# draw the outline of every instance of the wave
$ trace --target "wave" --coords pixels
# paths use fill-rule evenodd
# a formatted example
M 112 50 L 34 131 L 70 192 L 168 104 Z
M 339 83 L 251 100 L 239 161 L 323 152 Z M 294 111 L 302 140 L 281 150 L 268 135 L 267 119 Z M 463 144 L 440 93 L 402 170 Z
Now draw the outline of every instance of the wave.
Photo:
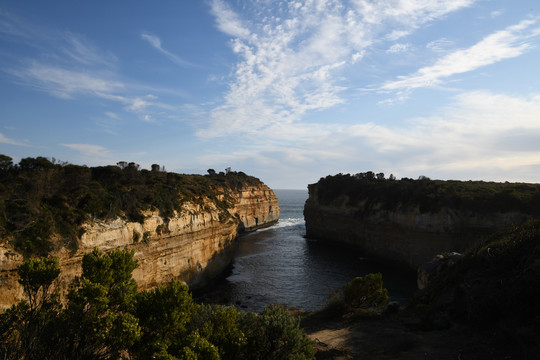
M 303 218 L 289 218 L 283 219 L 281 217 L 277 223 L 269 227 L 263 228 L 256 231 L 258 232 L 262 232 L 284 228 L 299 226 L 303 226 L 305 222 Z
M 303 225 L 305 222 L 303 218 L 290 218 L 282 219 L 280 218 L 277 224 L 276 224 L 271 228 L 276 228 L 291 227 L 299 225 Z

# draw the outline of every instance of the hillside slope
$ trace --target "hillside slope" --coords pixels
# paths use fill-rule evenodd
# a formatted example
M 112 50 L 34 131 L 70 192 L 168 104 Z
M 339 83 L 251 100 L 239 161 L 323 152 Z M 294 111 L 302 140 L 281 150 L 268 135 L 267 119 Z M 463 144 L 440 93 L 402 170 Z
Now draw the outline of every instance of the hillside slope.
M 140 289 L 148 289 L 177 278 L 196 286 L 221 273 L 232 260 L 236 238 L 239 232 L 253 230 L 274 224 L 279 218 L 278 200 L 273 191 L 259 180 L 241 173 L 231 172 L 227 174 L 210 171 L 207 176 L 178 174 L 155 170 L 140 170 L 134 163 L 94 168 L 72 165 L 59 165 L 43 158 L 27 159 L 16 165 L 0 161 L 0 298 L 0 307 L 4 308 L 21 299 L 23 290 L 16 280 L 15 271 L 25 257 L 53 255 L 59 258 L 62 272 L 59 278 L 65 289 L 75 276 L 79 276 L 82 256 L 96 247 L 106 251 L 118 248 L 132 248 L 140 265 L 133 275 Z

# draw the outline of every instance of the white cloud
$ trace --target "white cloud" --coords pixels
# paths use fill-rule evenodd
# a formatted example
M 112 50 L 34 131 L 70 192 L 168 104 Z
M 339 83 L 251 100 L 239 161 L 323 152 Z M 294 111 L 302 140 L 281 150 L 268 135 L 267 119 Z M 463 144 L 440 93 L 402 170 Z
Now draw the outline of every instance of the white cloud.
M 315 181 L 320 177 L 341 172 L 381 171 L 399 176 L 416 177 L 424 175 L 434 178 L 467 180 L 476 179 L 499 181 L 540 181 L 540 141 L 540 93 L 521 97 L 477 91 L 462 93 L 454 97 L 451 103 L 433 112 L 430 116 L 410 119 L 400 124 L 386 125 L 363 121 L 360 116 L 355 125 L 305 124 L 299 123 L 275 124 L 235 143 L 235 151 L 224 154 L 208 153 L 196 160 L 217 167 L 220 163 L 239 168 L 244 164 L 256 164 L 267 180 L 279 182 L 275 174 L 301 173 L 304 180 L 293 183 L 294 177 L 286 177 L 287 182 L 284 186 L 302 187 L 308 177 Z
M 528 19 L 522 21 L 518 24 L 507 28 L 489 35 L 479 42 L 469 48 L 458 50 L 448 54 L 436 61 L 434 65 L 419 69 L 416 73 L 406 76 L 400 76 L 398 80 L 388 82 L 381 87 L 382 90 L 409 90 L 422 87 L 427 87 L 439 84 L 445 79 L 454 75 L 472 71 L 484 66 L 492 64 L 502 60 L 519 56 L 532 46 L 526 41 L 534 36 L 538 35 L 538 29 L 529 29 L 536 24 L 536 20 Z
M 141 35 L 141 38 L 149 43 L 153 47 L 169 58 L 172 61 L 178 65 L 185 67 L 198 67 L 198 66 L 187 61 L 165 49 L 162 46 L 161 39 L 158 37 L 147 32 L 143 32 Z
M 454 42 L 446 38 L 442 38 L 437 40 L 429 42 L 425 47 L 435 52 L 444 52 L 454 45 Z
M 122 105 L 124 110 L 136 113 L 143 122 L 146 114 L 154 120 L 167 119 L 171 114 L 165 114 L 162 110 L 175 111 L 176 104 L 171 105 L 161 102 L 154 93 L 185 97 L 187 93 L 177 90 L 157 88 L 128 81 L 117 70 L 118 60 L 115 55 L 96 46 L 83 35 L 34 25 L 0 9 L 0 34 L 12 41 L 31 49 L 28 53 L 34 56 L 26 58 L 22 57 L 8 67 L 4 65 L 0 70 L 9 74 L 14 82 L 34 88 L 63 99 L 74 99 L 84 97 L 94 97 Z M 187 62 L 164 49 L 159 38 L 147 33 L 143 33 L 143 38 L 178 64 L 184 66 L 198 67 Z M 107 120 L 97 118 L 96 122 L 108 132 L 113 132 L 106 126 Z
M 116 57 L 109 53 L 103 53 L 100 51 L 87 40 L 83 36 L 69 32 L 64 32 L 63 37 L 67 45 L 60 49 L 64 54 L 68 55 L 71 59 L 76 61 L 77 63 L 89 66 L 92 65 L 100 65 L 111 66 L 116 61 Z
M 0 134 L 0 143 L 11 145 L 20 146 L 28 146 L 28 144 L 23 142 L 18 141 L 7 137 L 1 133 Z
M 117 130 L 119 126 L 122 122 L 122 118 L 119 114 L 112 112 L 104 112 L 104 116 L 100 116 L 94 119 L 95 124 L 99 127 L 99 131 L 112 135 L 117 136 L 118 134 Z
M 385 36 L 386 40 L 391 41 L 395 41 L 403 37 L 407 36 L 411 34 L 411 31 L 409 30 L 393 30 L 392 32 Z
M 246 38 L 250 36 L 250 31 L 242 25 L 241 21 L 236 13 L 230 9 L 230 7 L 224 2 L 220 0 L 213 0 L 211 4 L 211 9 L 213 14 L 216 18 L 218 29 L 223 32 L 231 36 L 241 38 Z
M 443 173 L 448 176 L 459 174 L 463 177 L 472 176 L 479 178 L 499 180 L 511 179 L 513 172 L 522 172 L 527 167 L 540 165 L 540 144 L 537 140 L 540 136 L 540 94 L 527 97 L 516 97 L 485 92 L 467 92 L 456 96 L 453 103 L 429 117 L 412 119 L 403 127 L 377 125 L 372 123 L 356 125 L 347 129 L 347 136 L 355 137 L 359 143 L 365 143 L 373 151 L 368 155 L 377 163 L 394 163 L 394 168 L 404 172 L 420 174 L 431 172 Z M 535 178 L 540 180 L 540 176 L 531 176 Z
M 410 47 L 410 44 L 407 44 L 397 43 L 390 46 L 391 47 L 386 50 L 386 53 L 395 54 L 396 54 L 408 51 Z
M 505 10 L 503 9 L 499 9 L 501 10 L 496 10 L 491 12 L 490 14 L 491 18 L 495 18 L 500 16 L 504 14 Z
M 232 37 L 231 44 L 233 50 L 240 58 L 235 67 L 232 81 L 223 103 L 212 110 L 210 122 L 205 129 L 200 129 L 197 134 L 204 137 L 211 137 L 240 132 L 252 133 L 278 123 L 286 124 L 298 121 L 308 112 L 326 109 L 346 102 L 342 94 L 346 89 L 340 82 L 340 72 L 359 62 L 374 43 L 391 33 L 393 39 L 404 36 L 420 26 L 473 3 L 473 0 L 458 0 L 450 2 L 442 0 L 427 1 L 421 0 L 398 1 L 392 0 L 376 1 L 358 0 L 345 4 L 339 1 L 280 2 L 252 2 L 243 6 L 242 13 L 250 15 L 249 21 L 237 14 L 231 6 L 220 0 L 213 0 L 211 5 L 218 29 Z M 404 45 L 395 47 L 393 51 L 405 51 Z M 250 5 L 255 7 L 246 9 Z
M 0 33 L 7 34 L 7 35 L 27 39 L 33 37 L 37 32 L 35 28 L 31 25 L 20 18 L 13 13 L 0 9 Z
M 111 152 L 104 147 L 98 145 L 86 144 L 61 144 L 61 145 L 70 149 L 78 152 L 82 155 L 86 157 L 93 158 L 111 158 Z
M 159 101 L 158 97 L 153 94 L 137 95 L 144 87 L 140 89 L 133 85 L 128 85 L 122 81 L 114 79 L 118 76 L 113 72 L 96 70 L 92 71 L 76 70 L 65 68 L 58 64 L 54 65 L 43 64 L 33 61 L 25 67 L 9 71 L 26 85 L 31 86 L 46 92 L 53 96 L 66 99 L 72 99 L 78 96 L 91 96 L 122 104 L 125 110 L 139 115 L 146 114 L 151 110 L 162 109 L 173 110 L 172 106 Z M 146 120 L 143 115 L 142 120 Z
M 429 1 L 421 0 L 403 0 L 399 1 L 391 0 L 372 1 L 366 0 L 356 0 L 355 2 L 364 15 L 364 21 L 375 24 L 381 23 L 390 19 L 400 21 L 403 25 L 413 29 L 417 28 L 419 25 L 430 22 L 449 13 L 473 4 L 475 0 L 456 0 L 452 1 L 442 0 L 433 0 Z
M 19 78 L 28 84 L 46 91 L 58 97 L 65 98 L 70 98 L 78 94 L 90 94 L 102 97 L 108 97 L 109 95 L 122 90 L 125 86 L 122 82 L 111 80 L 114 76 L 109 73 L 98 74 L 72 70 L 52 65 L 47 65 L 36 62 L 31 62 L 26 68 L 10 71 Z
M 105 112 L 105 115 L 109 118 L 116 120 L 120 120 L 120 116 L 117 114 L 113 112 Z

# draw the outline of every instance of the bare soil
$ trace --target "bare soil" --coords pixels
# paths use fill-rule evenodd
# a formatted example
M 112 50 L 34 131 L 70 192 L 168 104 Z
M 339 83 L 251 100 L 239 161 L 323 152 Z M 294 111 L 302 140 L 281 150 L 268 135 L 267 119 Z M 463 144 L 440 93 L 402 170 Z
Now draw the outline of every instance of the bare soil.
M 350 318 L 343 316 L 336 319 L 329 319 L 317 314 L 312 314 L 303 319 L 302 325 L 309 337 L 315 341 L 317 350 L 316 359 L 331 359 L 414 360 L 429 360 L 506 359 L 521 359 L 499 352 L 493 345 L 492 335 L 484 331 L 479 332 L 470 328 L 454 325 L 442 330 L 423 330 L 420 321 L 412 314 L 405 309 L 395 314 L 382 316 L 375 318 Z

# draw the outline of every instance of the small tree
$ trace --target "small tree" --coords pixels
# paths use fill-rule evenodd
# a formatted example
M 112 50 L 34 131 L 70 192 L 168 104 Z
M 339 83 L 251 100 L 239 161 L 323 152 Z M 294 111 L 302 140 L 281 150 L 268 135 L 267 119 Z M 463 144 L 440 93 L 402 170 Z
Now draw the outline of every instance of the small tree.
M 25 293 L 28 298 L 31 310 L 34 310 L 48 300 L 50 295 L 49 291 L 53 281 L 57 278 L 60 273 L 59 263 L 57 257 L 52 258 L 30 259 L 24 262 L 17 270 L 17 272 L 20 277 L 18 281 L 23 287 Z
M 28 302 L 24 300 L 13 306 L 0 314 L 0 358 L 5 359 L 50 359 L 58 357 L 59 349 L 50 345 L 58 342 L 58 335 L 62 326 L 61 320 L 59 316 L 60 305 L 56 297 L 51 297 L 49 291 L 54 281 L 60 272 L 57 258 L 47 258 L 43 259 L 28 259 L 16 270 L 20 277 L 19 283 L 23 286 L 25 293 L 29 300 Z
M 187 285 L 183 284 L 179 281 L 173 280 L 168 286 L 161 286 L 153 290 L 141 292 L 137 296 L 137 302 L 136 313 L 140 323 L 142 336 L 136 345 L 133 354 L 136 359 L 147 359 L 160 354 L 167 354 L 170 347 L 176 344 L 178 349 L 178 343 L 184 339 L 187 333 L 186 327 L 194 310 L 194 305 Z
M 315 353 L 312 342 L 299 326 L 300 321 L 289 313 L 285 307 L 273 304 L 266 306 L 260 316 L 250 317 L 256 322 L 249 325 L 255 328 L 255 332 L 245 331 L 249 333 L 248 340 L 252 345 L 257 343 L 256 347 L 252 346 L 246 358 L 265 359 L 313 359 Z
M 368 274 L 363 277 L 358 277 L 344 286 L 344 298 L 346 305 L 355 308 L 361 308 L 365 309 L 374 308 L 382 308 L 388 303 L 388 298 L 387 289 L 383 288 L 382 273 L 377 273 L 375 274 Z
M 134 251 L 116 250 L 106 254 L 96 249 L 83 257 L 83 270 L 80 282 L 80 287 L 72 289 L 68 296 L 69 302 L 66 311 L 66 317 L 69 328 L 65 342 L 66 356 L 70 358 L 106 359 L 111 358 L 120 358 L 121 354 L 130 349 L 140 336 L 140 329 L 138 325 L 138 320 L 132 313 L 135 308 L 135 298 L 137 291 L 137 286 L 132 276 L 132 271 L 139 265 L 133 258 Z
M 196 328 L 198 333 L 219 349 L 219 355 L 222 360 L 232 359 L 238 359 L 244 346 L 248 343 L 245 335 L 240 329 L 237 322 L 238 316 L 238 312 L 234 306 L 219 306 L 203 305 L 198 307 L 198 311 L 192 316 L 191 322 L 191 326 Z
M 4 170 L 3 171 L 11 169 L 13 166 L 12 158 L 8 156 L 1 154 L 0 155 L 0 170 Z

